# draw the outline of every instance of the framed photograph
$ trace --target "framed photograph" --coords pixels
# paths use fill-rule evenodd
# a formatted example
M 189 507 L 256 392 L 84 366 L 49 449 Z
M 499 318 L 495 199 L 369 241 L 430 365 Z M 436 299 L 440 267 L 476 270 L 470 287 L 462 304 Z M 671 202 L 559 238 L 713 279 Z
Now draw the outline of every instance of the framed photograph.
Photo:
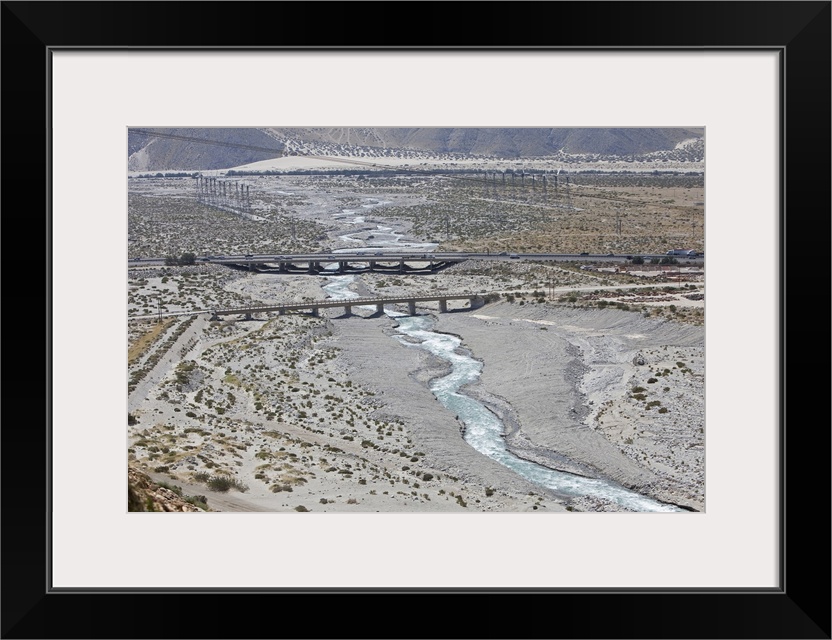
M 804 267 L 827 251 L 806 236 L 830 237 L 830 2 L 488 3 L 476 6 L 474 31 L 442 13 L 458 37 L 435 34 L 438 4 L 402 3 L 398 9 L 414 14 L 400 46 L 364 26 L 381 5 L 330 2 L 320 23 L 318 5 L 294 3 L 2 3 L 4 178 L 7 223 L 6 344 L 7 421 L 3 433 L 3 637 L 264 637 L 275 628 L 257 615 L 218 621 L 193 612 L 307 599 L 329 613 L 307 637 L 435 636 L 435 618 L 401 610 L 408 630 L 368 630 L 354 621 L 356 607 L 379 595 L 454 606 L 502 595 L 521 595 L 557 614 L 553 620 L 467 621 L 450 635 L 571 637 L 830 638 L 829 517 L 815 513 L 829 504 L 829 432 L 804 390 L 787 398 L 787 381 L 814 376 L 800 354 L 818 352 Z M 441 291 L 408 298 L 393 271 L 435 272 L 464 251 L 507 266 L 544 253 L 543 244 L 558 256 L 572 256 L 569 285 L 632 265 L 634 254 L 669 265 L 697 258 L 707 276 L 707 304 L 694 306 L 706 285 L 678 266 L 677 283 L 690 293 L 689 325 L 704 333 L 702 363 L 674 361 L 674 371 L 701 375 L 702 387 L 660 398 L 663 371 L 627 393 L 636 426 L 618 434 L 622 450 L 656 465 L 664 432 L 642 451 L 634 444 L 661 410 L 702 431 L 700 440 L 670 441 L 667 455 L 679 478 L 699 478 L 685 490 L 651 487 L 634 503 L 596 494 L 567 499 L 545 490 L 495 494 L 464 465 L 438 467 L 396 423 L 343 416 L 337 433 L 323 430 L 312 413 L 376 406 L 349 387 L 394 374 L 397 356 L 380 344 L 377 358 L 346 374 L 317 352 L 318 378 L 285 372 L 289 387 L 307 385 L 302 428 L 328 449 L 309 453 L 286 434 L 264 432 L 271 405 L 247 386 L 256 378 L 278 390 L 281 381 L 260 370 L 247 336 L 268 326 L 265 312 L 296 322 L 278 294 L 314 303 L 278 280 L 292 269 L 375 272 L 358 299 L 376 309 L 343 309 L 344 316 L 414 310 L 417 303 L 452 312 L 438 330 L 455 334 L 455 321 L 486 300 L 451 295 L 463 280 L 444 279 Z M 680 183 L 603 184 L 601 158 L 584 158 L 582 185 L 562 144 L 562 171 L 546 163 L 451 165 L 453 151 L 442 162 L 442 184 L 410 221 L 407 252 L 398 229 L 355 222 L 382 203 L 410 212 L 421 180 L 433 185 L 436 155 L 394 157 L 393 132 L 406 127 L 465 138 L 465 131 L 613 131 L 678 137 L 674 154 L 652 155 L 649 176 L 676 175 Z M 125 326 L 147 316 L 146 342 L 159 322 L 195 308 L 210 309 L 216 351 L 192 362 L 178 341 L 181 380 L 159 402 L 129 405 L 125 431 Z M 603 222 L 579 218 L 586 202 L 614 192 L 678 233 L 679 247 L 624 243 L 620 207 L 606 207 Z M 344 160 L 358 174 L 323 178 L 250 171 L 266 143 L 231 132 L 270 132 L 285 156 Z M 268 275 L 267 307 L 240 304 L 250 290 L 204 300 L 194 281 L 256 270 Z M 195 483 L 169 497 L 181 513 L 146 513 L 161 508 L 148 493 L 136 494 L 125 473 L 129 462 L 154 483 L 174 472 Z M 279 226 L 286 241 L 265 240 L 256 250 L 219 221 L 212 230 L 201 211 Z M 336 237 L 322 241 L 291 189 L 333 194 L 331 202 L 303 201 L 341 216 Z M 474 209 L 464 209 L 456 226 L 443 206 L 458 196 L 501 211 L 481 224 L 505 223 L 507 241 L 475 230 Z M 208 141 L 217 148 L 248 152 L 220 167 L 157 160 Z M 402 456 L 401 477 L 375 477 L 350 450 L 357 437 L 369 449 Z M 517 231 L 516 213 L 534 208 L 563 219 L 539 245 Z M 44 357 L 34 357 L 10 332 L 33 317 L 43 317 Z M 357 165 L 408 167 L 386 185 L 383 199 L 365 184 Z M 245 389 L 252 396 L 252 421 L 220 435 L 216 430 Z M 357 486 L 340 495 L 334 482 L 293 501 L 313 476 L 341 473 Z M 522 294 L 497 304 L 538 305 L 558 292 L 511 282 Z M 222 480 L 257 491 L 227 493 L 227 509 L 197 489 Z M 191 372 L 211 365 L 223 396 L 206 400 Z M 677 311 L 639 297 L 641 319 L 675 323 Z M 154 209 L 184 202 L 192 225 L 173 229 Z M 505 384 L 503 395 L 480 396 L 494 413 L 523 394 Z M 577 312 L 606 312 L 597 296 L 563 301 Z M 126 615 L 121 629 L 95 614 L 115 600 Z M 645 175 L 641 152 L 631 151 L 619 175 Z M 124 275 L 140 259 L 162 260 L 146 279 Z M 182 606 L 178 627 L 167 627 L 149 612 Z M 276 510 L 255 510 L 258 491 L 284 498 Z M 364 136 L 361 142 L 309 137 L 326 129 Z M 183 231 L 201 242 L 190 255 L 171 236 Z M 558 328 L 519 313 L 539 337 Z M 511 181 L 534 181 L 533 192 L 508 196 Z M 703 396 L 701 424 L 681 410 Z M 248 349 L 247 372 L 233 369 L 240 348 Z M 594 446 L 568 460 L 577 473 Z M 131 391 L 153 372 L 131 370 Z M 651 224 L 631 214 L 622 224 L 644 225 L 647 238 Z M 480 314 L 483 327 L 513 320 Z M 43 254 L 18 238 L 42 238 Z M 341 314 L 324 306 L 309 306 L 312 315 Z M 564 236 L 584 232 L 588 249 Z M 315 33 L 288 28 L 315 20 Z M 691 218 L 653 212 L 659 204 Z M 453 408 L 464 434 L 465 409 Z M 275 328 L 274 345 L 292 332 Z M 356 329 L 355 342 L 373 339 Z

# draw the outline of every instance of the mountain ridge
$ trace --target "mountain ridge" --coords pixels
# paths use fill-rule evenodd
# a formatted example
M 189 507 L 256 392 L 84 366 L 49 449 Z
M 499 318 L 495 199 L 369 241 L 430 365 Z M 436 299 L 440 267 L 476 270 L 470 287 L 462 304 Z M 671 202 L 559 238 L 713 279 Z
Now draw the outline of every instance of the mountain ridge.
M 557 156 L 562 154 L 625 157 L 672 150 L 683 142 L 704 138 L 704 129 L 693 127 L 660 128 L 642 127 L 547 128 L 531 127 L 504 128 L 450 127 L 446 128 L 392 127 L 367 128 L 352 127 L 281 128 L 218 127 L 214 128 L 171 128 L 131 129 L 128 133 L 128 171 L 204 170 L 224 169 L 278 157 L 287 153 L 294 155 L 332 155 L 377 157 L 393 150 L 402 154 L 492 157 L 507 159 Z

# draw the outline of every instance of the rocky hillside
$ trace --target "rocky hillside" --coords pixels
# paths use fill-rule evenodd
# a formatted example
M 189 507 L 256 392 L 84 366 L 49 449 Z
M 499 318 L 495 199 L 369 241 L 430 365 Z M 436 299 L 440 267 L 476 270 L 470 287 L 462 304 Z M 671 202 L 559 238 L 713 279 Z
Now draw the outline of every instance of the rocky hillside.
M 128 511 L 135 512 L 151 511 L 160 512 L 200 512 L 208 510 L 204 496 L 183 496 L 176 486 L 164 487 L 150 479 L 147 475 L 131 467 L 128 467 Z
M 681 128 L 520 128 L 331 128 L 297 129 L 273 128 L 269 130 L 277 139 L 302 142 L 424 151 L 441 154 L 446 153 L 510 158 L 550 156 L 562 152 L 574 154 L 624 155 L 639 154 L 671 149 L 684 140 L 704 136 L 703 129 Z
M 386 155 L 441 156 L 475 156 L 505 158 L 524 158 L 566 155 L 592 157 L 627 157 L 673 151 L 682 142 L 703 138 L 704 130 L 699 128 L 354 128 L 261 128 L 147 129 L 131 129 L 128 138 L 128 171 L 204 170 L 228 168 L 277 157 L 285 153 L 305 155 L 334 155 L 358 157 L 377 157 Z M 699 156 L 704 147 L 701 143 L 688 149 L 685 153 Z
M 248 163 L 275 158 L 283 154 L 283 145 L 260 129 L 254 128 L 173 128 L 169 129 L 151 128 L 133 128 L 128 131 L 128 171 L 160 171 L 181 170 L 185 171 L 222 169 Z

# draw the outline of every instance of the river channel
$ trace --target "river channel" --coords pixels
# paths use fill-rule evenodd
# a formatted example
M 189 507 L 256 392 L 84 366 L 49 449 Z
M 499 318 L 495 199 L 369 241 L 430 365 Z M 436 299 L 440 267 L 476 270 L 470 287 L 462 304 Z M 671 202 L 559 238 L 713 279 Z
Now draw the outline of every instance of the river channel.
M 562 496 L 590 496 L 613 502 L 628 510 L 644 512 L 676 512 L 682 509 L 660 502 L 627 489 L 609 480 L 588 478 L 554 470 L 517 457 L 508 450 L 502 436 L 504 429 L 502 422 L 481 403 L 462 393 L 459 389 L 478 380 L 483 364 L 460 350 L 461 339 L 452 335 L 432 331 L 435 320 L 429 315 L 410 316 L 391 310 L 385 310 L 386 314 L 397 322 L 396 330 L 400 335 L 396 336 L 404 347 L 424 349 L 450 363 L 452 368 L 450 373 L 433 381 L 429 387 L 441 404 L 458 417 L 464 426 L 464 438 L 474 449 L 498 462 L 533 483 L 551 490 Z M 333 299 L 346 299 L 359 296 L 349 288 L 356 276 L 330 276 L 323 290 Z M 375 312 L 375 306 L 368 306 L 368 310 Z M 418 341 L 413 343 L 405 337 Z
M 432 381 L 430 388 L 440 403 L 457 416 L 464 426 L 464 440 L 476 450 L 503 465 L 533 483 L 551 490 L 560 495 L 573 497 L 588 496 L 613 502 L 629 510 L 643 512 L 678 512 L 682 510 L 673 505 L 665 504 L 627 489 L 609 480 L 588 478 L 554 470 L 517 457 L 507 449 L 503 436 L 504 424 L 481 403 L 459 391 L 462 387 L 475 382 L 479 377 L 483 366 L 481 362 L 467 355 L 460 349 L 461 339 L 452 335 L 432 331 L 435 320 L 429 315 L 410 316 L 391 310 L 385 310 L 385 314 L 396 320 L 399 340 L 404 347 L 424 349 L 451 364 L 451 373 Z M 368 231 L 338 236 L 340 240 L 357 246 L 338 250 L 344 253 L 373 248 L 406 248 L 428 251 L 435 250 L 436 244 L 403 241 L 402 234 L 382 225 L 376 225 L 370 245 L 367 238 L 354 238 Z M 349 288 L 355 279 L 355 275 L 331 276 L 323 289 L 331 299 L 346 299 L 360 296 Z M 332 216 L 341 222 L 367 226 L 362 210 L 344 209 Z M 382 200 L 368 199 L 361 207 L 366 213 L 389 202 Z M 374 312 L 375 306 L 366 307 Z M 404 337 L 418 341 L 414 343 Z

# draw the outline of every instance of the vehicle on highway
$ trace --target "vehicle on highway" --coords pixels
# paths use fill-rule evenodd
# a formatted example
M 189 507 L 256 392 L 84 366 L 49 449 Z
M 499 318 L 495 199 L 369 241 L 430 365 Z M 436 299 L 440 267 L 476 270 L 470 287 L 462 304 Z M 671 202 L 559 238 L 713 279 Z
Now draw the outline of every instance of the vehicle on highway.
M 666 252 L 666 256 L 673 256 L 696 257 L 697 253 L 695 250 L 681 249 L 673 249 Z
M 609 253 L 608 252 L 607 257 L 613 257 L 616 255 L 613 253 Z
M 590 254 L 587 252 L 582 252 L 578 255 L 583 256 L 587 256 Z
M 519 255 L 515 253 L 511 253 L 509 257 L 512 259 L 518 259 L 519 257 Z

